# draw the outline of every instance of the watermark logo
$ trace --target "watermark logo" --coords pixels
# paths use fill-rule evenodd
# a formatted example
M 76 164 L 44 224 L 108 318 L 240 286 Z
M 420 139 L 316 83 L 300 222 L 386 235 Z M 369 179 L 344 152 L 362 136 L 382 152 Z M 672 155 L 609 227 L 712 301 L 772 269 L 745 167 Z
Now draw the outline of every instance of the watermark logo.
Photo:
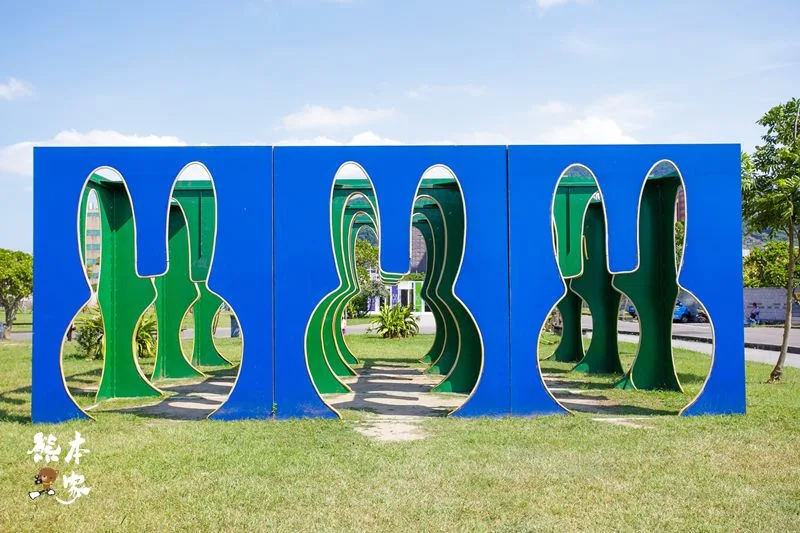
M 56 491 L 53 487 L 59 477 L 59 471 L 50 466 L 41 467 L 34 479 L 34 485 L 41 486 L 40 490 L 35 490 L 28 493 L 30 499 L 35 500 L 43 496 L 54 496 L 56 501 L 61 504 L 70 505 L 82 497 L 88 495 L 92 488 L 85 486 L 85 477 L 79 473 L 73 471 L 68 475 L 62 475 L 62 484 L 67 493 L 68 499 L 62 499 L 56 496 Z M 61 446 L 57 444 L 57 437 L 52 434 L 46 436 L 41 432 L 34 434 L 33 440 L 34 444 L 32 449 L 28 450 L 27 454 L 32 456 L 34 464 L 45 463 L 58 463 L 60 459 Z M 64 459 L 64 464 L 80 465 L 80 459 L 91 451 L 83 447 L 87 440 L 81 436 L 80 432 L 76 431 L 74 437 L 69 443 L 69 449 Z

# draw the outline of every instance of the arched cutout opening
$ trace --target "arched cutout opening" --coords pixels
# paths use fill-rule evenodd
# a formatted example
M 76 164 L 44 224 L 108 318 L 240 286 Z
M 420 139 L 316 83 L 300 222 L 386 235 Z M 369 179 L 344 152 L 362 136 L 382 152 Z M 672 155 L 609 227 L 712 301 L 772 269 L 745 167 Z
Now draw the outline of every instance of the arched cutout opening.
M 134 398 L 152 402 L 161 398 L 162 392 L 147 379 L 146 374 L 152 365 L 152 337 L 146 339 L 152 319 L 147 314 L 156 297 L 152 278 L 139 277 L 136 268 L 136 254 L 134 213 L 127 186 L 122 176 L 114 169 L 103 167 L 92 172 L 85 183 L 77 210 L 78 249 L 91 296 L 86 304 L 80 309 L 66 333 L 62 347 L 62 373 L 69 392 L 80 408 L 97 412 L 99 407 L 121 407 Z M 98 272 L 96 287 L 92 282 L 93 267 L 97 261 L 102 267 L 102 277 Z M 89 234 L 88 229 L 98 230 Z
M 676 238 L 676 200 L 682 180 L 675 165 L 662 163 L 654 166 L 644 181 L 639 208 L 639 266 L 635 272 L 613 274 L 608 270 L 605 215 L 601 192 L 590 169 L 574 164 L 565 170 L 557 185 L 553 206 L 554 249 L 565 286 L 565 296 L 556 304 L 563 317 L 559 336 L 544 332 L 540 341 L 540 369 L 551 394 L 570 411 L 607 415 L 677 414 L 696 394 L 707 376 L 711 361 L 707 356 L 675 346 L 671 337 L 673 312 L 677 322 L 680 301 L 686 302 L 688 293 L 679 295 L 677 281 L 680 263 L 675 261 L 682 248 L 682 238 Z M 589 305 L 591 319 L 580 311 L 583 302 Z
M 97 171 L 89 178 L 79 211 L 80 232 L 85 235 L 89 217 L 84 217 L 84 203 L 90 204 L 92 191 L 99 197 L 102 242 L 100 263 L 104 266 L 96 294 L 99 310 L 96 316 L 77 318 L 76 344 L 87 343 L 91 331 L 100 338 L 100 351 L 93 357 L 82 356 L 84 366 L 93 361 L 100 366 L 99 383 L 93 397 L 91 386 L 81 383 L 72 391 L 91 412 L 119 411 L 148 416 L 182 419 L 202 418 L 210 414 L 224 402 L 237 376 L 242 344 L 242 339 L 214 339 L 212 328 L 225 301 L 205 287 L 212 261 L 216 226 L 216 210 L 213 180 L 204 165 L 193 163 L 184 168 L 175 180 L 169 202 L 166 233 L 168 248 L 168 269 L 163 275 L 153 278 L 139 278 L 136 274 L 135 228 L 133 212 L 123 177 L 114 171 Z M 135 333 L 126 343 L 133 346 L 133 352 L 124 348 L 129 328 L 128 315 L 139 309 L 143 293 L 151 296 L 145 311 L 139 315 L 134 327 Z M 138 380 L 129 369 L 131 358 L 138 372 Z M 206 314 L 199 318 L 198 307 Z M 87 281 L 91 271 L 86 267 Z M 65 369 L 68 385 L 70 374 Z
M 185 166 L 174 181 L 168 214 L 168 233 L 169 267 L 167 273 L 155 280 L 159 293 L 156 303 L 156 308 L 165 326 L 159 330 L 159 349 L 153 376 L 166 394 L 174 393 L 166 405 L 177 418 L 199 418 L 209 416 L 226 400 L 238 376 L 242 354 L 243 334 L 239 329 L 235 313 L 224 299 L 207 286 L 213 263 L 217 224 L 216 195 L 213 177 L 202 163 L 194 162 Z
M 365 171 L 354 162 L 341 166 L 335 177 L 331 195 L 331 233 L 340 286 L 323 298 L 309 321 L 306 337 L 307 361 L 315 386 L 326 402 L 340 415 L 352 409 L 391 415 L 445 415 L 462 404 L 476 385 L 482 363 L 482 343 L 473 319 L 452 291 L 460 266 L 466 227 L 461 189 L 451 170 L 438 166 L 430 168 L 420 180 L 412 214 L 410 257 L 419 259 L 412 262 L 408 273 L 388 273 L 379 268 L 380 233 L 378 203 L 371 181 Z M 366 306 L 372 316 L 358 321 L 351 316 L 344 327 L 340 327 L 341 311 L 359 295 L 368 283 L 381 284 L 383 294 L 372 294 Z M 441 359 L 445 333 L 440 324 L 441 312 L 447 312 L 453 325 L 450 329 L 449 362 Z M 356 254 L 356 245 L 366 249 L 374 258 L 369 269 Z M 419 210 L 435 209 L 437 223 L 435 244 L 428 217 Z M 439 297 L 449 305 L 449 310 L 435 301 L 438 292 L 447 293 Z M 432 282 L 431 273 L 434 263 L 445 273 L 437 271 Z M 407 326 L 416 334 L 405 336 L 403 329 Z M 369 242 L 369 234 L 375 234 L 375 246 Z M 327 331 L 333 332 L 326 343 Z

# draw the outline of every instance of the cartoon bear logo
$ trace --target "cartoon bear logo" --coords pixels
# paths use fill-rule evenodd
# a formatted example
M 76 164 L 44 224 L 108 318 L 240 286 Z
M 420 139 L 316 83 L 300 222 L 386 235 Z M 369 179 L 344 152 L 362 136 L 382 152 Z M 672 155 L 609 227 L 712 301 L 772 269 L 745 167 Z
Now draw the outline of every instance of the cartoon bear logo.
M 31 500 L 34 500 L 40 496 L 44 495 L 55 496 L 55 491 L 52 487 L 60 472 L 50 467 L 45 467 L 40 469 L 34 480 L 35 485 L 41 485 L 43 490 L 29 492 L 29 496 Z

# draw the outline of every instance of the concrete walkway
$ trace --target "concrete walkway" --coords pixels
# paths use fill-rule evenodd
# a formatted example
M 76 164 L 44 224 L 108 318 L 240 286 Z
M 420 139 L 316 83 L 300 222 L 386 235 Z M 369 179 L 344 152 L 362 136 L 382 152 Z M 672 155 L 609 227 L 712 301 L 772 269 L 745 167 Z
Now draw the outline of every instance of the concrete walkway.
M 354 429 L 361 434 L 377 441 L 385 442 L 423 439 L 427 436 L 420 423 L 427 417 L 446 415 L 465 401 L 468 396 L 459 394 L 444 394 L 432 393 L 431 389 L 441 381 L 444 376 L 425 374 L 422 368 L 383 365 L 365 368 L 358 371 L 358 376 L 343 380 L 351 387 L 352 392 L 344 394 L 324 395 L 324 400 L 335 409 L 355 409 L 366 413 L 364 419 Z
M 228 397 L 236 379 L 239 368 L 237 367 L 216 372 L 200 382 L 167 385 L 157 384 L 161 390 L 175 393 L 175 394 L 157 403 L 140 407 L 114 409 L 113 412 L 134 414 L 145 417 L 161 418 L 175 420 L 196 420 L 205 419 L 223 403 Z
M 432 393 L 431 389 L 444 379 L 442 375 L 425 374 L 424 369 L 400 366 L 374 366 L 358 370 L 358 376 L 342 380 L 353 389 L 350 393 L 324 396 L 326 402 L 336 409 L 353 409 L 369 411 L 381 416 L 444 416 L 465 401 L 466 395 Z

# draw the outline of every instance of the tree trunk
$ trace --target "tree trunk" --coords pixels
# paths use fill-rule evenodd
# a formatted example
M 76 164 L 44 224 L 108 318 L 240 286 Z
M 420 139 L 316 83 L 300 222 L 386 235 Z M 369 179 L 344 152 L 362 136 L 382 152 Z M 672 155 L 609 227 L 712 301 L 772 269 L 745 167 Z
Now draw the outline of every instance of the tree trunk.
M 781 348 L 777 362 L 771 373 L 767 383 L 772 383 L 780 381 L 788 349 L 789 339 L 791 329 L 794 283 L 795 256 L 794 247 L 795 227 L 791 222 L 788 233 L 789 243 L 788 272 L 788 276 L 786 288 L 786 309 L 782 343 Z
M 10 335 L 15 319 L 16 319 L 17 307 L 16 305 L 9 306 L 11 307 L 3 306 L 5 313 L 5 326 L 3 338 L 6 339 L 10 339 Z

